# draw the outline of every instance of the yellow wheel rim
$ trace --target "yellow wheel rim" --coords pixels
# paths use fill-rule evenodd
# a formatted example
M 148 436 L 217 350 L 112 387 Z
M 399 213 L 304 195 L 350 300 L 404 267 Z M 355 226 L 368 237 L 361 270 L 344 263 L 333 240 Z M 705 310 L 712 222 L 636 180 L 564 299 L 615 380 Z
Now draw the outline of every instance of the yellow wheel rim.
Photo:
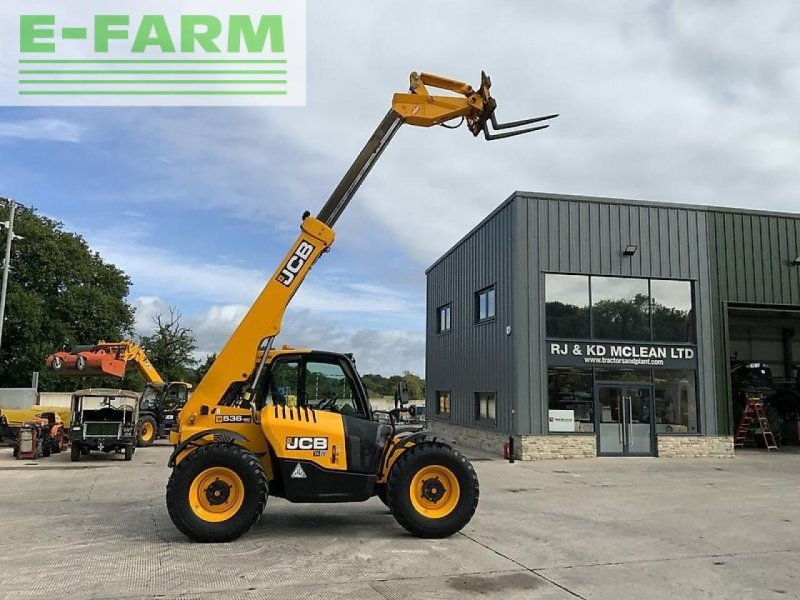
M 141 437 L 143 441 L 148 442 L 153 438 L 154 432 L 154 428 L 151 422 L 143 422 L 141 429 Z
M 197 517 L 208 522 L 221 522 L 232 518 L 241 507 L 244 499 L 244 485 L 240 477 L 233 470 L 222 467 L 211 467 L 198 474 L 192 482 L 189 491 L 189 503 L 192 510 Z
M 452 513 L 458 503 L 460 496 L 460 488 L 457 478 L 448 468 L 438 465 L 430 465 L 419 470 L 412 479 L 410 486 L 410 496 L 412 505 L 418 513 L 428 518 L 435 519 L 443 518 Z

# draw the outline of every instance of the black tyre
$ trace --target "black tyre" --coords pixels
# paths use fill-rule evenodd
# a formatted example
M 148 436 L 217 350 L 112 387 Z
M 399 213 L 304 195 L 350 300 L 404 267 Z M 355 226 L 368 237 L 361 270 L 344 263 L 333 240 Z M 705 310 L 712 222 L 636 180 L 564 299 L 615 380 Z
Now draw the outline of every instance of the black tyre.
M 81 457 L 81 449 L 78 443 L 72 443 L 70 450 L 70 458 L 71 462 L 79 462 Z
M 41 453 L 43 457 L 49 457 L 51 454 L 52 447 L 51 446 L 51 442 L 49 438 L 43 441 L 42 446 Z
M 385 485 L 380 485 L 376 491 L 376 495 L 385 506 L 391 510 L 391 508 L 388 503 L 387 493 Z
M 167 484 L 166 499 L 168 512 L 175 526 L 188 537 L 199 542 L 227 542 L 238 538 L 252 528 L 258 521 L 265 507 L 268 495 L 267 479 L 259 460 L 255 455 L 240 446 L 214 443 L 203 446 L 175 466 Z
M 135 449 L 134 446 L 130 445 L 132 446 L 126 446 L 124 449 L 124 460 L 127 461 L 131 461 L 133 457 Z
M 479 483 L 473 467 L 466 457 L 446 444 L 435 442 L 425 442 L 415 446 L 402 455 L 393 466 L 389 476 L 386 491 L 388 505 L 398 523 L 413 535 L 424 538 L 441 538 L 450 536 L 462 529 L 471 519 L 477 507 L 479 496 Z
M 153 444 L 157 437 L 157 427 L 155 419 L 151 416 L 144 416 L 139 421 L 136 428 L 137 440 L 137 446 L 143 447 L 150 446 Z

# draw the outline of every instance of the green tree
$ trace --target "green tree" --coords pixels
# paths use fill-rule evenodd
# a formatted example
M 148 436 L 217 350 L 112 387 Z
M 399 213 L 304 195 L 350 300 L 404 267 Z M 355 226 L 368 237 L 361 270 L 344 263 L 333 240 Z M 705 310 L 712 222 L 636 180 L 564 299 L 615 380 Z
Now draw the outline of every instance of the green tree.
M 196 361 L 194 354 L 196 348 L 196 340 L 191 330 L 181 324 L 181 313 L 176 307 L 170 307 L 168 315 L 159 314 L 154 317 L 155 331 L 150 335 L 141 337 L 140 345 L 147 354 L 149 359 L 165 380 L 170 381 L 186 381 L 190 378 L 194 378 Z
M 14 232 L 24 238 L 13 242 L 6 310 L 6 319 L 0 351 L 0 387 L 30 386 L 32 371 L 40 371 L 40 389 L 57 391 L 72 390 L 85 385 L 119 385 L 119 379 L 95 378 L 68 378 L 44 371 L 44 360 L 52 352 L 78 344 L 91 344 L 101 339 L 110 340 L 122 339 L 131 335 L 134 319 L 134 310 L 126 301 L 131 281 L 119 268 L 102 260 L 98 253 L 92 251 L 81 236 L 65 231 L 61 223 L 37 214 L 34 209 L 18 207 Z M 0 234 L 0 247 L 5 244 L 5 232 Z
M 193 383 L 199 383 L 211 367 L 215 361 L 217 357 L 217 353 L 213 353 L 207 355 L 205 359 L 196 369 Z
M 407 370 L 403 374 L 403 378 L 408 383 L 409 399 L 412 401 L 417 401 L 424 400 L 425 394 L 424 380 Z

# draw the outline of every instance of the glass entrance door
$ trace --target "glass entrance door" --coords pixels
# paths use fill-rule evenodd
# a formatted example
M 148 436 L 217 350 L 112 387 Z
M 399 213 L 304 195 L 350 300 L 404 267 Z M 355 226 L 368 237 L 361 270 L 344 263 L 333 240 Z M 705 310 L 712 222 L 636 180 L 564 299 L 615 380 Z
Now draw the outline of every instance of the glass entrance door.
M 596 411 L 598 423 L 598 455 L 645 456 L 653 456 L 655 447 L 654 412 L 652 386 L 645 384 L 598 384 L 596 390 Z

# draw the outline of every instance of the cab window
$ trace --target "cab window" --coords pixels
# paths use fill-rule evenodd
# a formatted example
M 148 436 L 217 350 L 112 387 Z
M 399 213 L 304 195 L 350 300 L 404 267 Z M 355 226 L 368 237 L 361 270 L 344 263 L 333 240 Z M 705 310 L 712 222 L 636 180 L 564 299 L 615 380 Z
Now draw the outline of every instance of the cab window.
M 300 366 L 297 361 L 280 361 L 272 366 L 269 387 L 267 391 L 265 404 L 270 405 L 288 406 L 293 407 L 298 405 L 298 398 L 299 370 Z
M 187 397 L 187 388 L 182 385 L 170 385 L 162 403 L 162 411 L 171 412 L 181 407 L 186 403 Z
M 351 381 L 339 363 L 313 361 L 309 361 L 306 365 L 304 383 L 305 398 L 307 406 L 319 410 L 325 410 L 342 414 L 364 416 L 356 400 L 357 396 Z

